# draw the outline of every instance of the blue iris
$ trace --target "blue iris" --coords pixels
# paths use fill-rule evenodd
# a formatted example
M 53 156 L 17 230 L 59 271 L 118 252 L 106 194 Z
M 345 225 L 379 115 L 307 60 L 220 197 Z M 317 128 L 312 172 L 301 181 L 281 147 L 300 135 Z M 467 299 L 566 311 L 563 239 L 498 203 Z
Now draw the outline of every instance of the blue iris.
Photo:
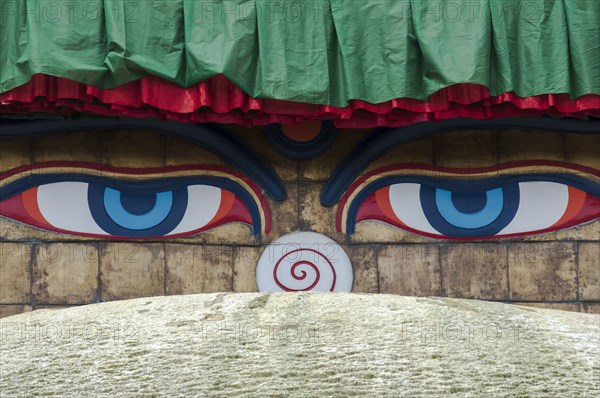
M 519 192 L 518 183 L 511 183 L 488 190 L 479 190 L 466 186 L 457 184 L 456 189 L 443 189 L 423 184 L 420 190 L 420 197 L 423 211 L 432 227 L 442 234 L 449 237 L 484 237 L 496 235 L 512 221 L 519 207 Z
M 149 195 L 143 196 L 137 200 L 133 197 L 129 196 L 127 201 L 122 201 L 122 195 L 120 191 L 110 188 L 106 188 L 104 195 L 104 202 L 106 211 L 113 221 L 122 227 L 134 230 L 142 230 L 154 227 L 164 220 L 168 215 L 172 207 L 173 201 L 173 195 L 171 191 L 157 193 L 153 195 Z M 153 199 L 153 207 L 147 212 L 144 211 L 147 206 L 148 198 Z M 124 207 L 126 202 L 133 208 L 130 212 Z M 140 207 L 144 209 L 136 211 L 134 210 Z
M 436 189 L 436 202 L 440 215 L 449 223 L 457 227 L 471 229 L 484 227 L 490 224 L 499 217 L 502 212 L 504 203 L 503 192 L 501 188 L 485 191 L 482 195 L 478 193 L 466 194 L 459 194 L 449 191 L 441 189 Z M 483 195 L 484 200 L 480 200 Z M 478 210 L 471 211 L 473 208 Z M 468 211 L 464 211 L 465 207 Z
M 181 187 L 166 191 L 162 189 L 153 187 L 135 186 L 124 188 L 110 187 L 100 183 L 90 183 L 88 190 L 88 200 L 91 213 L 96 223 L 105 231 L 111 235 L 129 237 L 164 236 L 174 229 L 181 221 L 187 208 L 188 202 L 187 186 Z

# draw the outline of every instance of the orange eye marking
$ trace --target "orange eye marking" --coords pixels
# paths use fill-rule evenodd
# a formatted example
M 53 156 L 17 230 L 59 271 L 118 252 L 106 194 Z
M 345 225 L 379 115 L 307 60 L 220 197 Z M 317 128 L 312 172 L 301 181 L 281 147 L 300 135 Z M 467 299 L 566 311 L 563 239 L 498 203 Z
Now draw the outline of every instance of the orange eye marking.
M 219 208 L 217 212 L 213 218 L 210 223 L 216 222 L 220 220 L 229 213 L 233 206 L 235 202 L 235 195 L 232 193 L 224 189 L 221 189 L 221 202 Z
M 38 188 L 36 187 L 26 191 L 21 194 L 22 202 L 24 208 L 29 215 L 35 220 L 41 223 L 45 224 L 49 224 L 40 211 L 37 202 L 37 198 Z
M 553 226 L 558 226 L 570 220 L 576 216 L 582 209 L 585 203 L 587 193 L 574 187 L 568 186 L 569 198 L 569 203 L 567 208 L 564 214 Z
M 405 224 L 398 218 L 393 210 L 390 202 L 389 195 L 390 186 L 388 186 L 383 188 L 376 191 L 375 194 L 377 204 L 381 211 L 385 215 L 400 225 L 404 226 Z

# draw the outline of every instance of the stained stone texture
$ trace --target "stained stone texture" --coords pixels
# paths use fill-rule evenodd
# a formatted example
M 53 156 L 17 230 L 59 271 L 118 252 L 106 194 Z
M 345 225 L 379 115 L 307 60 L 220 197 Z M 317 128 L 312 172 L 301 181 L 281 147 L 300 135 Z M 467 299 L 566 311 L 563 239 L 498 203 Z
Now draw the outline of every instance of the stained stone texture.
M 263 250 L 261 247 L 236 247 L 234 250 L 234 263 L 233 286 L 233 291 L 238 292 L 257 292 L 256 277 L 256 266 Z
M 120 300 L 139 297 L 155 296 L 164 294 L 165 287 L 164 276 L 165 267 L 164 244 L 118 243 L 102 243 L 100 247 L 100 257 L 101 301 Z
M 98 163 L 101 159 L 101 144 L 102 136 L 99 132 L 87 131 L 79 132 L 56 135 L 41 136 L 32 141 L 32 152 L 33 162 L 62 161 L 81 161 Z
M 596 134 L 565 134 L 564 139 L 566 161 L 591 167 L 598 169 L 600 169 L 600 135 Z
M 585 242 L 579 244 L 578 256 L 579 258 L 578 268 L 579 276 L 579 288 L 580 300 L 589 301 L 600 301 L 600 242 L 587 243 Z
M 489 131 L 462 131 L 460 132 L 453 132 L 446 134 L 436 135 L 433 137 L 434 149 L 434 161 L 437 166 L 452 167 L 456 167 L 464 169 L 493 166 L 497 164 L 497 133 Z
M 128 397 L 132 396 L 325 397 L 367 396 L 372 397 L 526 397 L 596 397 L 600 380 L 600 316 L 459 299 L 432 299 L 383 295 L 316 294 L 255 294 L 213 294 L 147 298 L 50 311 L 37 311 L 3 319 L 0 324 L 3 335 L 0 341 L 2 393 L 7 396 L 61 396 Z
M 422 296 L 440 295 L 441 291 L 441 285 L 438 247 L 434 245 L 402 245 L 394 246 L 390 245 L 381 248 L 378 255 L 379 275 L 379 285 L 381 293 L 390 293 L 403 295 Z
M 55 244 L 37 245 L 35 249 L 35 260 L 33 264 L 33 270 L 34 274 L 32 292 L 34 302 L 48 304 L 84 304 L 91 303 L 96 300 L 98 285 L 98 251 L 97 244 L 76 244 L 54 243 Z
M 210 246 L 180 245 L 166 244 L 167 281 L 166 286 L 166 294 L 184 294 L 208 292 L 232 291 L 233 260 L 233 249 L 228 246 Z
M 499 162 L 503 163 L 519 161 L 542 160 L 553 160 L 564 161 L 563 142 L 563 134 L 536 131 L 520 130 L 508 130 L 499 134 Z
M 19 304 L 29 302 L 30 280 L 30 270 L 31 246 L 27 244 L 0 242 L 0 304 Z
M 140 130 L 113 130 L 115 131 L 103 132 L 102 138 L 101 162 L 114 167 L 135 168 L 160 167 L 165 165 L 166 153 L 165 155 L 166 139 L 165 135 L 156 132 Z M 135 147 L 135 151 L 131 150 Z
M 508 246 L 508 258 L 510 293 L 510 299 L 517 301 L 575 301 L 577 297 L 577 280 L 575 247 L 574 243 L 553 242 L 549 243 L 513 243 Z
M 299 189 L 299 226 L 301 231 L 311 231 L 326 235 L 338 243 L 343 243 L 348 239 L 346 235 L 341 233 L 336 230 L 336 215 L 337 207 L 327 208 L 322 205 L 320 199 L 320 194 L 324 185 L 320 183 L 301 183 Z
M 352 263 L 354 276 L 352 292 L 359 293 L 379 293 L 379 288 L 377 258 L 376 251 L 369 247 L 359 246 L 347 246 L 342 248 L 351 260 Z
M 293 231 L 298 230 L 299 226 L 299 210 L 298 203 L 299 197 L 297 184 L 288 183 L 284 184 L 288 197 L 285 201 L 276 201 L 267 196 L 266 198 L 271 214 L 271 230 L 270 234 L 262 236 L 262 243 L 266 244 Z M 245 244 L 245 242 L 236 242 L 239 244 Z
M 443 246 L 440 252 L 441 259 L 442 285 L 444 293 L 449 297 L 500 300 L 504 300 L 508 298 L 507 252 L 506 245 L 500 244 L 480 244 L 458 244 Z
M 31 163 L 30 138 L 10 138 L 12 139 L 3 138 L 0 142 L 0 172 L 7 171 L 20 166 L 29 164 Z

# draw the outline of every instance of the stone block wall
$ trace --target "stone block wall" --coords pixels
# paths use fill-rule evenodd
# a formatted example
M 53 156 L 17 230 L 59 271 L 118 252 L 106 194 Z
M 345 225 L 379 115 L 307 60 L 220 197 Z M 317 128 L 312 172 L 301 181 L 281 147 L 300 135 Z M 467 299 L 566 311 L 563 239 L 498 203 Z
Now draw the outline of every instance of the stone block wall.
M 518 238 L 462 242 L 432 239 L 407 232 L 379 222 L 365 221 L 357 224 L 356 233 L 349 236 L 335 230 L 336 206 L 327 209 L 320 204 L 321 189 L 335 168 L 369 131 L 363 130 L 341 130 L 331 151 L 316 159 L 301 162 L 288 159 L 271 148 L 260 129 L 230 127 L 237 137 L 270 164 L 283 182 L 288 194 L 288 200 L 279 203 L 267 197 L 272 216 L 272 233 L 257 238 L 242 224 L 225 225 L 195 236 L 161 241 L 114 241 L 60 234 L 41 230 L 0 217 L 0 317 L 42 308 L 55 308 L 138 297 L 227 291 L 256 292 L 255 266 L 266 244 L 292 231 L 313 231 L 329 236 L 341 245 L 352 261 L 354 272 L 354 292 L 473 298 L 574 311 L 600 313 L 600 220 L 574 228 L 540 235 Z M 471 131 L 442 134 L 401 145 L 371 164 L 365 172 L 392 163 L 423 163 L 441 166 L 472 168 L 523 160 L 561 160 L 600 169 L 600 136 L 507 130 L 503 131 Z M 106 132 L 83 132 L 49 136 L 0 140 L 0 173 L 22 165 L 57 160 L 76 160 L 123 167 L 153 167 L 203 163 L 231 166 L 209 150 L 146 130 Z

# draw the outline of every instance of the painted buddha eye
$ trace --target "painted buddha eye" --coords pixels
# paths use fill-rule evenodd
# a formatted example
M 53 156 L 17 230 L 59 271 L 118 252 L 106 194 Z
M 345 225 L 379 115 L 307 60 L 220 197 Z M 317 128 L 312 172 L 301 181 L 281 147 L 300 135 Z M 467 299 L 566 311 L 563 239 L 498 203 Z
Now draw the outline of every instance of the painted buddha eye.
M 520 236 L 542 233 L 570 227 L 600 218 L 600 187 L 596 182 L 563 174 L 534 174 L 520 175 L 515 173 L 491 178 L 469 179 L 446 178 L 413 175 L 387 176 L 366 185 L 354 198 L 347 211 L 347 232 L 353 233 L 355 223 L 365 220 L 378 220 L 415 233 L 435 238 L 454 239 L 484 239 Z
M 37 174 L 22 178 L 4 187 L 5 193 L 0 198 L 0 215 L 18 221 L 47 230 L 76 235 L 132 239 L 167 238 L 191 235 L 231 222 L 239 222 L 251 225 L 255 234 L 260 234 L 263 221 L 268 214 L 263 201 L 259 200 L 240 185 L 224 177 L 208 176 L 194 176 L 154 179 L 143 181 L 130 181 L 86 175 L 45 175 Z

